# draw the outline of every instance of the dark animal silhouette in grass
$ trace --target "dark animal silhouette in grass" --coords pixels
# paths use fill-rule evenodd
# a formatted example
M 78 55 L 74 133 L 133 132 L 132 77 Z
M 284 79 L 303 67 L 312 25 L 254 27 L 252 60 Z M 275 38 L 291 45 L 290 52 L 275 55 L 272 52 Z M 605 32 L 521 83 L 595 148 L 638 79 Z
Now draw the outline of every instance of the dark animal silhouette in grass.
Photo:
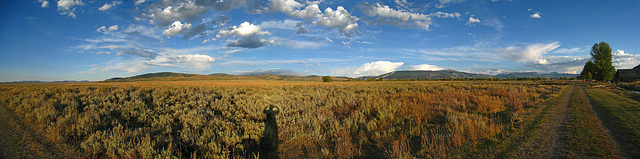
M 278 107 L 271 105 L 266 107 L 263 111 L 266 115 L 265 124 L 265 128 L 260 144 L 260 158 L 270 159 L 275 158 L 279 158 L 278 145 L 279 147 L 278 136 L 278 128 L 276 118 L 276 116 L 280 111 Z

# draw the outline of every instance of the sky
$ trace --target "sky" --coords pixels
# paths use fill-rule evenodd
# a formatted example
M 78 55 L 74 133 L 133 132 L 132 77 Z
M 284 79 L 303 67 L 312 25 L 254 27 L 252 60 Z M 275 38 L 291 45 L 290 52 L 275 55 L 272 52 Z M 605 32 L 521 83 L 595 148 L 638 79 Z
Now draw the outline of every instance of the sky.
M 239 75 L 266 73 L 294 75 L 323 75 L 357 77 L 378 75 L 397 70 L 435 70 L 452 69 L 460 71 L 493 75 L 501 73 L 531 71 L 540 72 L 579 73 L 590 58 L 591 46 L 602 41 L 609 43 L 612 49 L 614 67 L 621 69 L 628 69 L 640 64 L 640 0 L 616 0 L 612 1 L 590 0 L 378 0 L 355 1 L 317 0 L 121 0 L 3 0 L 0 5 L 0 82 L 31 80 L 51 81 L 68 80 L 84 80 L 97 81 L 115 77 L 123 77 L 156 72 L 174 72 L 204 74 L 223 73 Z

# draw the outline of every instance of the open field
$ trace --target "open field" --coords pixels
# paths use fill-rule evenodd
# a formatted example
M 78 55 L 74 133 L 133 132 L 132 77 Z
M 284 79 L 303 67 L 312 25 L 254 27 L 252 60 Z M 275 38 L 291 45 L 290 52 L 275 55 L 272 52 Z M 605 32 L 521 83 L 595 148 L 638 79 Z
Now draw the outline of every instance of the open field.
M 140 157 L 227 158 L 251 158 L 259 156 L 265 132 L 265 115 L 262 111 L 268 104 L 280 107 L 280 113 L 276 116 L 278 128 L 278 155 L 283 158 L 367 158 L 384 156 L 394 158 L 492 157 L 534 157 L 548 150 L 553 156 L 571 157 L 567 142 L 560 136 L 572 130 L 563 128 L 574 123 L 574 114 L 584 109 L 587 115 L 590 107 L 574 107 L 575 103 L 587 101 L 588 97 L 579 95 L 580 89 L 562 82 L 536 81 L 507 82 L 503 81 L 430 81 L 336 82 L 328 83 L 304 81 L 187 81 L 87 83 L 0 84 L 0 100 L 10 113 L 14 113 L 37 130 L 43 130 L 43 140 L 62 145 L 68 145 L 79 152 L 78 157 L 86 158 L 105 157 L 115 158 Z M 564 117 L 566 122 L 557 122 Z M 598 131 L 607 132 L 602 127 Z

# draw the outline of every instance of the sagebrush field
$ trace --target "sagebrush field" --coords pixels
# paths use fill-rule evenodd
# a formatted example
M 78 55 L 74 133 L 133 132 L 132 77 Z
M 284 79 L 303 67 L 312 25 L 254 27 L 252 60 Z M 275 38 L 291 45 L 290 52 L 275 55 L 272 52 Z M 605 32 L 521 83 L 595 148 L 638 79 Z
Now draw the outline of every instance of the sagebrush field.
M 230 84 L 208 84 L 196 81 L 191 85 L 187 82 L 165 84 L 137 82 L 126 83 L 84 84 L 11 84 L 0 85 L 0 101 L 18 114 L 44 131 L 47 138 L 76 147 L 83 152 L 81 157 L 94 158 L 162 158 L 166 157 L 189 158 L 252 158 L 260 155 L 258 150 L 265 126 L 263 109 L 270 104 L 279 107 L 281 112 L 276 116 L 279 129 L 279 153 L 281 158 L 350 158 L 354 157 L 435 158 L 454 156 L 463 148 L 473 147 L 486 140 L 495 140 L 522 122 L 521 114 L 564 89 L 565 84 L 539 81 L 499 82 L 468 82 L 448 81 L 414 82 L 308 83 L 280 84 L 276 83 Z

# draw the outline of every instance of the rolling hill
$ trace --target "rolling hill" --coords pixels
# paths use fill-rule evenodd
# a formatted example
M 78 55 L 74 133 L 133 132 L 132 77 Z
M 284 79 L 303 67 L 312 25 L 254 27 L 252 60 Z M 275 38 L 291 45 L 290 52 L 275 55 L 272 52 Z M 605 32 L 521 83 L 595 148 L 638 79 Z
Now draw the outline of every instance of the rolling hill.
M 511 73 L 505 73 L 496 75 L 493 77 L 506 78 L 515 78 L 534 77 L 545 77 L 549 78 L 568 77 L 575 77 L 579 75 L 580 74 L 570 74 L 553 72 L 545 74 L 543 74 L 536 72 L 515 72 Z
M 372 76 L 362 77 L 363 80 L 372 79 L 376 79 L 381 77 L 384 79 L 430 79 L 453 78 L 474 78 L 472 77 L 481 78 L 488 78 L 492 76 L 482 74 L 478 74 L 462 72 L 457 71 L 449 69 L 450 70 L 428 71 L 395 71 L 391 72 L 378 76 Z
M 267 74 L 243 75 L 233 75 L 222 73 L 217 73 L 208 75 L 194 74 L 177 73 L 169 72 L 160 72 L 156 73 L 151 73 L 133 76 L 124 78 L 118 77 L 113 78 L 102 81 L 103 82 L 122 82 L 145 81 L 183 81 L 206 80 L 274 80 L 297 81 L 322 81 L 321 77 L 316 75 L 304 76 L 282 75 L 278 75 L 266 73 Z M 334 80 L 346 80 L 346 78 L 342 77 L 334 77 Z
M 118 77 L 105 80 L 100 82 L 121 82 L 144 81 L 184 81 L 207 80 L 273 80 L 296 81 L 322 81 L 322 77 L 315 75 L 304 76 L 284 75 L 280 75 L 267 73 L 248 75 L 233 75 L 222 73 L 217 73 L 208 75 L 165 72 L 159 72 L 157 73 L 151 73 L 122 78 Z M 499 74 L 494 76 L 456 71 L 449 69 L 450 70 L 428 71 L 418 71 L 414 70 L 396 71 L 391 72 L 377 76 L 370 76 L 358 77 L 364 80 L 381 78 L 389 80 L 418 79 L 433 79 L 431 80 L 446 78 L 489 78 L 493 77 L 504 78 L 542 77 L 554 78 L 563 77 L 576 77 L 578 74 L 563 74 L 555 72 L 544 74 L 533 72 L 519 72 Z M 334 76 L 332 80 L 336 81 L 347 80 L 348 77 L 339 76 L 339 77 Z
M 101 82 L 121 82 L 144 81 L 178 81 L 199 80 L 242 80 L 259 79 L 257 78 L 244 76 L 224 75 L 212 75 L 190 74 L 181 73 L 165 72 L 160 72 L 156 73 L 151 73 L 122 78 L 119 77 L 108 79 Z

